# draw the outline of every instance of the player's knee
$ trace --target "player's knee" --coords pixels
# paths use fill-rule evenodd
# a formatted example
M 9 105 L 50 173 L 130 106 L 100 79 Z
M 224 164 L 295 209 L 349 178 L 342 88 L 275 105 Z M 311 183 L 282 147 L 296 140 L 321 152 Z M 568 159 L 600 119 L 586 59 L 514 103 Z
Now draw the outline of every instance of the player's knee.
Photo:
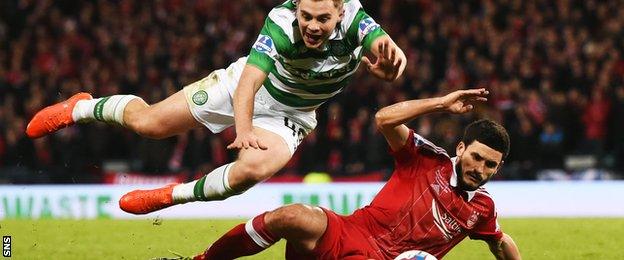
M 318 240 L 326 230 L 327 224 L 327 219 L 319 213 L 320 209 L 303 204 L 291 204 L 293 205 L 284 206 L 270 212 L 265 215 L 265 222 L 269 231 L 278 236 L 286 239 L 296 247 L 305 251 L 310 251 L 314 249 Z
M 258 183 L 263 181 L 271 177 L 275 172 L 271 170 L 266 164 L 261 161 L 257 160 L 249 160 L 245 161 L 237 161 L 237 167 L 248 182 L 254 183 Z
M 266 220 L 268 225 L 272 226 L 276 230 L 283 230 L 302 227 L 305 223 L 305 216 L 310 210 L 306 205 L 300 204 L 293 204 L 291 205 L 283 206 L 273 211 L 268 214 Z
M 158 118 L 151 117 L 144 113 L 134 113 L 126 118 L 125 124 L 131 129 L 138 134 L 144 137 L 152 139 L 162 139 L 168 137 L 168 134 L 165 129 L 163 124 L 160 123 Z

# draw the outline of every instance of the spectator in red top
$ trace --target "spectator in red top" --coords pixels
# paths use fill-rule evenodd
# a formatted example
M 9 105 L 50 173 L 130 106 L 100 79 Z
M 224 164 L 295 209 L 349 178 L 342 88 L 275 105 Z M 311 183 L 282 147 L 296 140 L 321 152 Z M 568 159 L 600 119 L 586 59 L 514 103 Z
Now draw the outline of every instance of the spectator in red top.
M 603 90 L 598 89 L 593 89 L 591 99 L 585 108 L 582 119 L 585 126 L 585 147 L 586 151 L 596 154 L 602 152 L 607 132 L 607 126 L 611 104 L 609 100 L 605 98 Z

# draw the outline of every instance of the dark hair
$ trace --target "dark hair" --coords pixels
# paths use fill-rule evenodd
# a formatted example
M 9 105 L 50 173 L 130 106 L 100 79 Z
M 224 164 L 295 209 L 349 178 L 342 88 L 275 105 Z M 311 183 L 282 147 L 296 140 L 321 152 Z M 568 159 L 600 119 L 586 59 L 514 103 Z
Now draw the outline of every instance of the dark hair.
M 507 158 L 510 148 L 510 138 L 505 128 L 501 125 L 491 120 L 483 119 L 471 123 L 466 127 L 461 141 L 467 146 L 476 140 L 503 154 L 503 159 Z

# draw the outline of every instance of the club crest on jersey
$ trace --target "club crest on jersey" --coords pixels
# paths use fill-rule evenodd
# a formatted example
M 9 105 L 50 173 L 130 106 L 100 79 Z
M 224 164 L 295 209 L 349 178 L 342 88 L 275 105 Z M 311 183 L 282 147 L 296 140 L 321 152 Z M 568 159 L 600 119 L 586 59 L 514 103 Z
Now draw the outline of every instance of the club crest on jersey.
M 363 37 L 367 35 L 367 34 L 380 27 L 380 25 L 375 22 L 372 18 L 367 18 L 359 22 L 359 32 L 361 37 Z
M 253 46 L 254 49 L 259 52 L 267 54 L 267 55 L 271 56 L 274 50 L 274 45 L 273 41 L 271 37 L 266 35 L 259 35 L 258 39 L 256 41 Z
M 208 99 L 208 97 L 207 92 L 203 90 L 200 90 L 193 94 L 192 99 L 193 103 L 194 103 L 197 105 L 202 105 L 206 103 Z
M 479 213 L 475 211 L 473 211 L 472 214 L 467 221 L 467 224 L 466 224 L 469 229 L 473 227 L 476 223 L 478 221 Z

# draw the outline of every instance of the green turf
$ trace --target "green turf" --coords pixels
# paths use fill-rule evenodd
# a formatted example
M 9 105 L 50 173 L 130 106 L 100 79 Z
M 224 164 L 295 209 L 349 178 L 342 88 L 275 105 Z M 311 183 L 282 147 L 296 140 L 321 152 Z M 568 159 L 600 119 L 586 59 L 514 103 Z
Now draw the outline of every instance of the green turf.
M 160 256 L 173 256 L 168 250 L 175 251 L 189 256 L 204 250 L 208 245 L 222 234 L 241 221 L 213 220 L 81 220 L 1 220 L 0 225 L 0 235 L 12 235 L 12 259 L 147 259 Z M 503 229 L 513 237 L 520 248 L 524 259 L 624 259 L 624 219 L 502 219 L 501 224 Z M 448 254 L 445 259 L 492 259 L 485 242 L 465 240 Z M 256 256 L 246 259 L 283 259 L 284 243 L 282 242 Z

